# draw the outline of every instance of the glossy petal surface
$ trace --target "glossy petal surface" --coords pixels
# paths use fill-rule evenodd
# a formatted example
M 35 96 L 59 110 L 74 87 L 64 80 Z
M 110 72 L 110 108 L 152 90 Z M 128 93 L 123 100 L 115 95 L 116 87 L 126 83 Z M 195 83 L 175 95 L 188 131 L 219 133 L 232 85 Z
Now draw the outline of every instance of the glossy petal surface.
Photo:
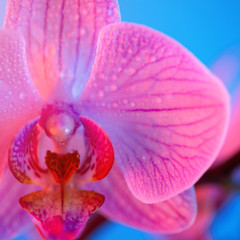
M 51 97 L 55 99 L 68 100 L 72 100 L 78 97 L 88 78 L 90 73 L 95 54 L 96 43 L 99 31 L 102 27 L 108 24 L 119 21 L 120 16 L 117 2 L 114 0 L 101 1 L 103 0 L 75 0 L 71 1 L 63 0 L 8 0 L 6 17 L 5 22 L 5 28 L 16 29 L 23 34 L 27 44 L 27 52 L 28 62 L 33 80 L 43 97 L 47 98 Z
M 22 234 L 28 231 L 33 225 L 33 224 L 26 211 L 20 206 L 19 202 L 19 198 L 23 195 L 38 190 L 38 187 L 31 185 L 27 186 L 17 181 L 8 168 L 6 168 L 3 175 L 3 180 L 0 185 L 0 197 L 1 195 L 0 204 L 1 205 L 0 212 L 0 239 L 11 239 L 17 236 L 22 233 Z
M 100 182 L 89 184 L 87 189 L 95 190 L 104 195 L 105 197 L 105 202 L 101 208 L 100 211 L 111 220 L 119 222 L 142 230 L 163 233 L 173 233 L 184 229 L 191 225 L 195 218 L 196 212 L 195 194 L 193 188 L 186 191 L 171 199 L 155 204 L 145 204 L 136 199 L 131 193 L 128 188 L 122 175 L 120 168 L 115 164 L 109 175 Z
M 215 158 L 221 146 L 226 130 L 229 112 L 228 95 L 220 81 L 212 75 L 200 62 L 178 43 L 163 34 L 142 26 L 131 24 L 122 23 L 109 26 L 102 30 L 98 44 L 97 55 L 91 77 L 81 99 L 81 109 L 83 114 L 95 120 L 105 129 L 113 144 L 116 158 L 119 162 L 128 185 L 135 197 L 147 203 L 153 203 L 165 200 L 188 188 L 197 181 L 202 174 L 211 164 Z
M 22 125 L 23 125 L 30 119 L 35 117 L 38 113 L 38 111 L 41 107 L 41 103 L 38 95 L 32 84 L 27 67 L 25 56 L 25 46 L 22 38 L 12 31 L 5 31 L 1 30 L 0 33 L 0 105 L 0 127 L 1 131 L 0 152 L 0 176 L 3 171 L 7 160 L 7 153 L 9 145 L 15 135 Z
M 42 191 L 36 192 L 26 195 L 20 199 L 20 203 L 22 207 L 32 214 L 36 218 L 35 220 L 36 224 L 42 233 L 49 239 L 75 239 L 83 227 L 85 223 L 92 214 L 101 206 L 104 201 L 104 196 L 95 192 L 76 190 L 69 189 L 63 192 L 57 190 L 48 192 L 46 191 Z

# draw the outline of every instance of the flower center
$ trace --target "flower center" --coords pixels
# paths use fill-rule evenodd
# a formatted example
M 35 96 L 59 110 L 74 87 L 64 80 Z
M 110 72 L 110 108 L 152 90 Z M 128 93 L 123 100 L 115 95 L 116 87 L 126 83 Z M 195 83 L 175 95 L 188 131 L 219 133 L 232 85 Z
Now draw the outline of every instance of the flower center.
M 80 157 L 77 151 L 75 151 L 72 153 L 68 153 L 63 155 L 59 155 L 50 151 L 47 151 L 47 154 L 45 158 L 45 162 L 48 168 L 52 174 L 56 182 L 62 184 L 66 183 L 76 171 L 80 163 Z

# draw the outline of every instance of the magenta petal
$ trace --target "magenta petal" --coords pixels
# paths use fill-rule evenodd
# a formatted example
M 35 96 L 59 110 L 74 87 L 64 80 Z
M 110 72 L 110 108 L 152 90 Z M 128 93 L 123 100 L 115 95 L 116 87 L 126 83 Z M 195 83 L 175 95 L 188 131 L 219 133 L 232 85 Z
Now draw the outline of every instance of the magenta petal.
M 97 55 L 91 77 L 81 99 L 81 106 L 82 114 L 92 118 L 102 126 L 109 136 L 113 144 L 116 158 L 119 162 L 128 185 L 135 197 L 147 203 L 153 203 L 165 200 L 187 189 L 193 185 L 213 162 L 221 146 L 225 135 L 229 112 L 229 97 L 221 82 L 215 77 L 191 54 L 179 44 L 165 35 L 143 26 L 132 24 L 121 23 L 108 26 L 102 30 L 98 44 Z
M 114 167 L 106 178 L 99 182 L 93 183 L 88 185 L 88 189 L 97 191 L 105 196 L 105 202 L 100 209 L 101 212 L 111 220 L 119 222 L 142 230 L 163 233 L 172 233 L 180 231 L 190 226 L 194 221 L 196 213 L 196 206 L 194 189 L 192 188 L 168 200 L 154 204 L 145 204 L 136 199 L 129 190 L 123 178 L 120 168 L 115 163 Z
M 22 38 L 19 37 L 15 32 L 0 30 L 0 117 L 1 140 L 0 143 L 0 176 L 6 164 L 7 157 L 6 157 L 10 142 L 11 142 L 14 136 L 22 125 L 39 114 L 38 112 L 41 107 L 41 103 L 38 94 L 31 81 L 27 67 L 25 56 L 25 46 Z
M 10 149 L 8 163 L 9 161 L 9 167 L 16 179 L 21 182 L 27 184 L 36 184 L 44 187 L 48 187 L 52 182 L 52 178 L 44 162 L 45 159 L 39 159 L 39 152 L 42 152 L 43 150 L 39 148 L 39 140 L 41 136 L 42 129 L 38 124 L 38 118 L 33 120 L 27 124 L 19 131 L 14 140 Z
M 33 224 L 26 211 L 22 209 L 19 203 L 19 199 L 22 195 L 38 190 L 38 187 L 32 185 L 27 186 L 18 182 L 11 173 L 7 167 L 3 175 L 3 180 L 0 186 L 0 197 L 1 195 L 0 204 L 1 205 L 0 212 L 0 233 L 1 239 L 11 239 L 15 237 L 19 234 L 28 231 L 29 228 L 33 227 Z
M 228 197 L 227 191 L 219 185 L 211 184 L 204 184 L 196 187 L 196 193 L 197 203 L 198 209 L 196 219 L 193 225 L 189 228 L 184 231 L 177 234 L 169 235 L 166 240 L 210 240 L 210 227 L 214 218 L 216 212 Z M 159 240 L 161 239 L 159 236 Z
M 88 79 L 91 69 L 95 54 L 96 43 L 100 29 L 106 25 L 119 21 L 120 17 L 117 1 L 113 0 L 100 1 L 92 0 L 74 0 L 70 1 L 62 0 L 39 0 L 35 1 L 23 0 L 9 0 L 7 6 L 7 12 L 4 27 L 7 28 L 16 29 L 23 34 L 27 44 L 27 54 L 30 71 L 34 81 L 42 96 L 45 98 L 51 97 L 55 99 L 66 100 L 72 100 L 80 95 L 83 87 Z
M 88 150 L 85 158 L 74 176 L 75 184 L 81 187 L 84 183 L 87 183 L 93 181 L 97 181 L 103 178 L 108 174 L 111 169 L 113 165 L 114 159 L 114 153 L 112 144 L 109 138 L 102 128 L 97 125 L 94 121 L 85 117 L 81 116 L 80 120 L 84 128 L 84 132 L 86 145 L 85 146 Z M 81 155 L 80 158 L 81 160 Z
M 53 190 L 47 190 L 35 192 L 24 196 L 19 201 L 22 207 L 26 210 L 33 215 L 35 224 L 42 234 L 48 239 L 59 239 L 69 240 L 76 239 L 77 235 L 80 233 L 89 217 L 102 205 L 104 201 L 104 197 L 100 194 L 94 192 L 70 189 L 61 190 L 57 189 Z

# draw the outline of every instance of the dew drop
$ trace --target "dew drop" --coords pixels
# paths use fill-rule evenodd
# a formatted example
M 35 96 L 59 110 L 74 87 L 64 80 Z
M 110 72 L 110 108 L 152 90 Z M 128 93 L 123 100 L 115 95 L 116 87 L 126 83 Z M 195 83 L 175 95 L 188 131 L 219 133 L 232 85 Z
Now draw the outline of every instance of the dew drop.
M 83 27 L 80 31 L 81 36 L 85 35 L 86 33 L 86 31 Z
M 97 94 L 98 97 L 101 98 L 104 96 L 104 91 L 100 90 L 99 90 Z
M 132 74 L 136 73 L 136 70 L 134 68 L 130 68 L 129 70 L 129 74 L 134 75 Z
M 23 92 L 22 91 L 19 95 L 19 99 L 22 100 L 25 98 L 25 93 Z
M 106 85 L 105 90 L 111 92 L 109 91 L 113 91 L 117 90 L 117 86 L 113 84 L 111 84 L 107 86 Z
M 68 79 L 69 79 L 73 77 L 73 75 L 71 71 L 67 68 L 65 68 L 61 71 L 60 75 L 61 79 L 65 79 L 63 80 Z
M 156 57 L 154 56 L 150 56 L 149 59 L 150 62 L 152 62 L 156 61 Z
M 111 78 L 112 81 L 114 81 L 118 78 L 117 77 L 116 75 L 112 75 Z
M 138 56 L 136 56 L 135 59 L 138 63 L 139 62 L 141 61 L 141 58 Z
M 117 108 L 118 107 L 118 103 L 116 102 L 115 101 L 112 105 L 113 108 Z
M 132 101 L 129 105 L 131 106 L 129 107 L 135 107 L 135 103 L 133 102 Z
M 162 101 L 161 97 L 157 97 L 159 96 L 153 98 L 153 99 L 155 103 L 161 103 Z
M 99 79 L 103 80 L 105 77 L 106 76 L 102 73 L 99 73 L 98 76 Z

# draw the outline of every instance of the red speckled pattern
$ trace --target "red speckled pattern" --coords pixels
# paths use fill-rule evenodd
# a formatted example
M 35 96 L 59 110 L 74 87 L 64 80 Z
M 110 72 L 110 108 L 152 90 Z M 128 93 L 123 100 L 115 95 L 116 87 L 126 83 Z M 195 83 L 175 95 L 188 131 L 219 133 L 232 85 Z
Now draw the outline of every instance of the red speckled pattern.
M 96 181 L 101 179 L 105 177 L 111 169 L 114 161 L 114 152 L 112 144 L 108 136 L 101 127 L 97 125 L 94 121 L 85 117 L 81 116 L 80 119 L 83 125 L 85 133 L 86 140 L 90 144 L 90 148 L 89 152 L 91 157 L 85 159 L 85 160 L 75 176 L 75 181 L 81 180 L 84 174 L 88 174 L 90 173 L 88 182 L 92 181 Z
M 42 166 L 39 161 L 38 150 L 38 144 L 40 135 L 42 131 L 37 124 L 38 122 L 38 118 L 25 125 L 17 135 L 14 140 L 9 152 L 9 167 L 14 175 L 20 182 L 30 184 L 36 184 L 45 187 L 52 183 L 50 174 L 46 166 Z
M 47 238 L 54 239 L 64 239 L 66 240 L 75 239 L 83 227 L 85 223 L 92 214 L 102 205 L 104 201 L 104 197 L 100 194 L 94 192 L 77 190 L 69 189 L 61 191 L 58 188 L 58 190 L 47 192 L 49 191 L 41 191 L 32 193 L 24 196 L 20 199 L 20 203 L 22 207 L 32 214 L 36 218 L 35 222 L 40 230 Z
M 0 177 L 4 169 L 7 159 L 7 152 L 10 144 L 18 130 L 28 121 L 38 115 L 41 107 L 41 101 L 36 90 L 31 82 L 30 76 L 27 67 L 25 56 L 25 47 L 23 39 L 19 35 L 12 31 L 6 31 L 0 30 L 0 102 L 0 128 L 1 132 L 0 155 Z

